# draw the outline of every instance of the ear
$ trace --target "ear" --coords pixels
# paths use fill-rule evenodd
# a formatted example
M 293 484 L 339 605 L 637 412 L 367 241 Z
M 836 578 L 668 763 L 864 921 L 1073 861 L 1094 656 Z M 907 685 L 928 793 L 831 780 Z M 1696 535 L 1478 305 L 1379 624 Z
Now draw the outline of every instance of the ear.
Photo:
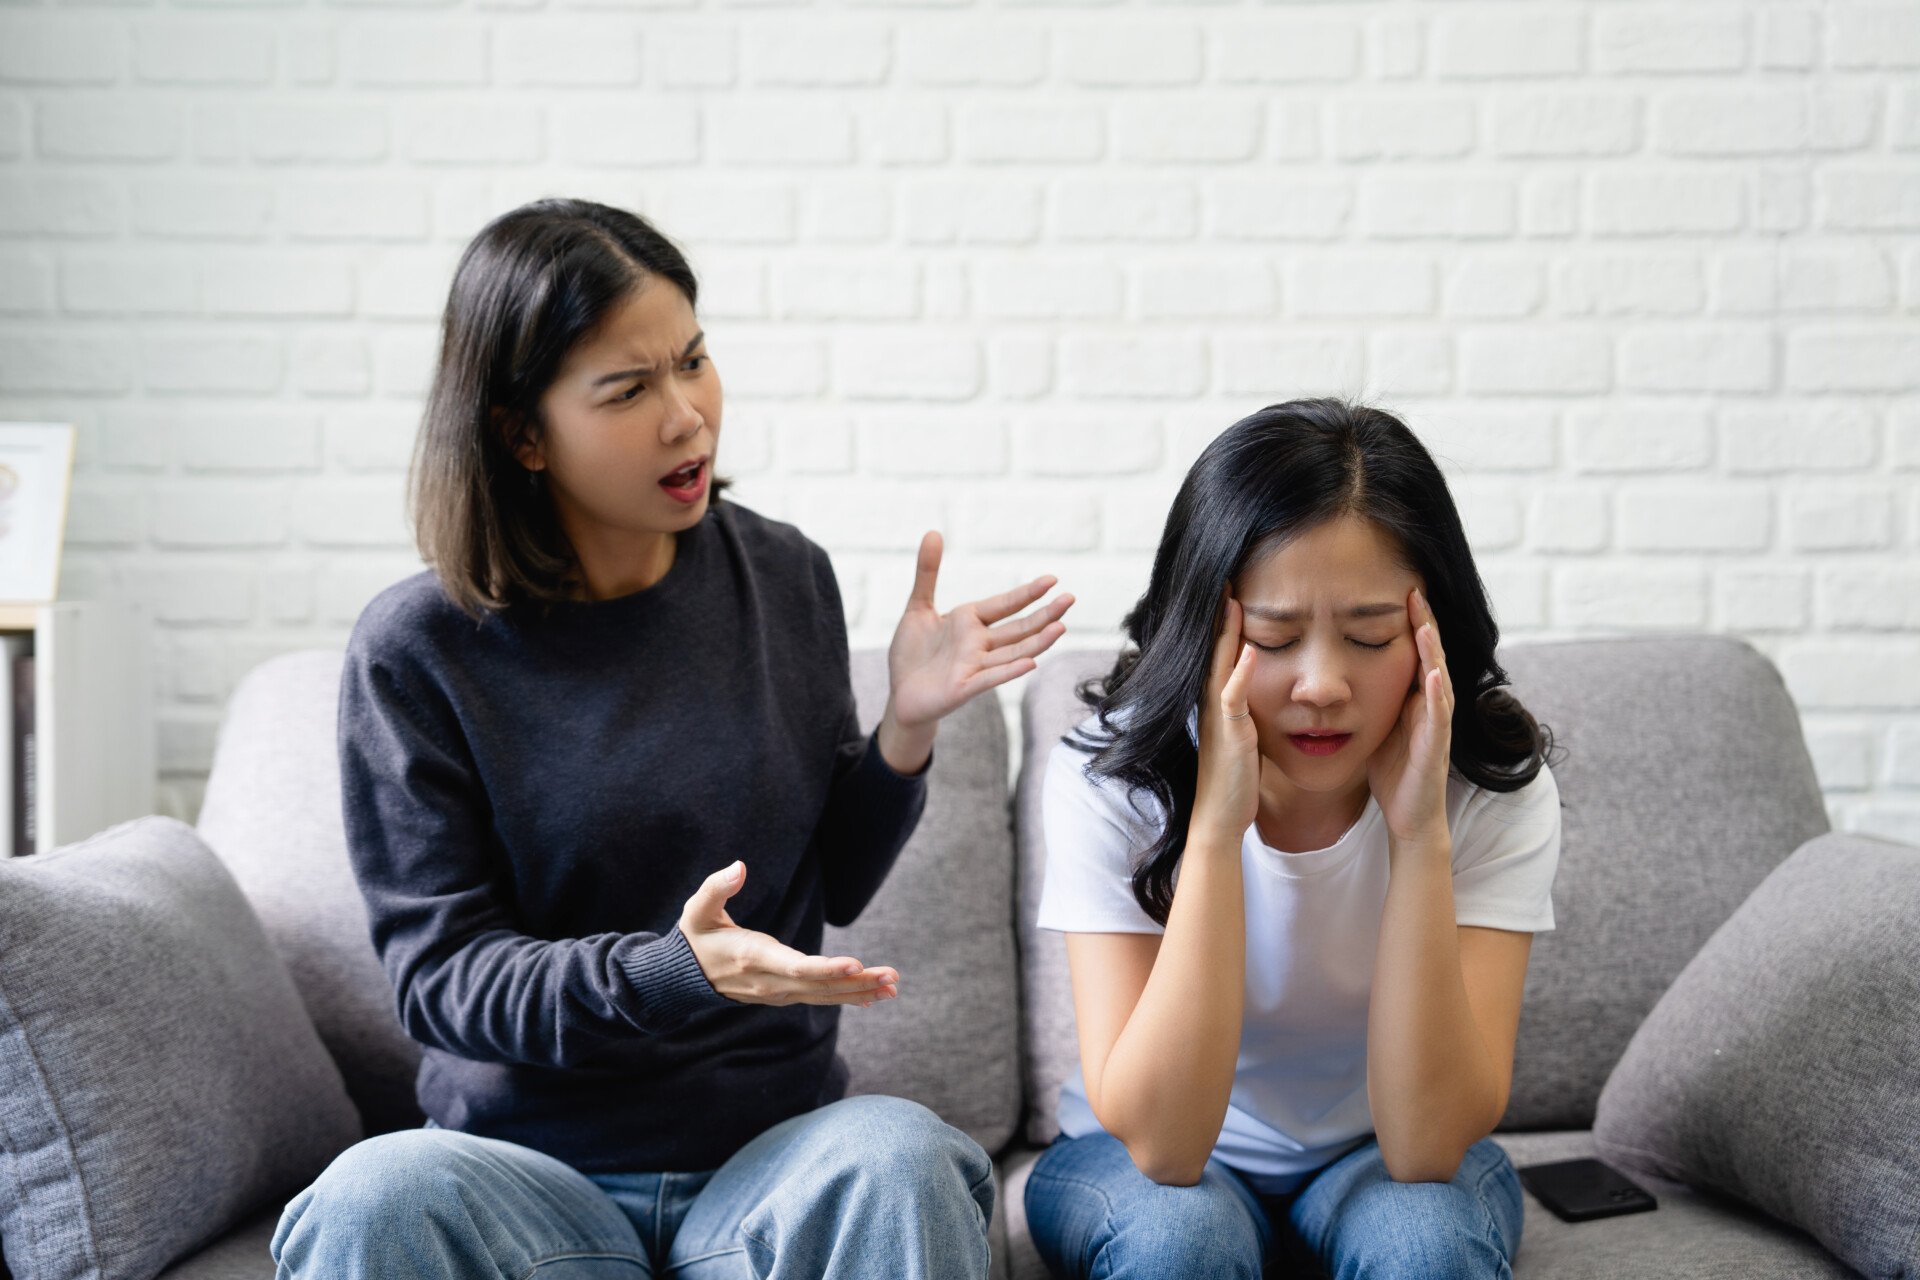
M 530 472 L 543 471 L 547 465 L 540 442 L 522 417 L 496 405 L 490 412 L 491 425 L 500 435 L 504 445 L 520 465 Z

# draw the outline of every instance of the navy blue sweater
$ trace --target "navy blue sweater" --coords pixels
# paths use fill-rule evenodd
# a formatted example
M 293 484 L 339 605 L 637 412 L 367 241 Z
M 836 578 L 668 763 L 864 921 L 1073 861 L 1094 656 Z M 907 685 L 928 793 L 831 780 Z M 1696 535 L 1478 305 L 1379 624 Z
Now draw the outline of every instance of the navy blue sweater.
M 429 571 L 388 588 L 361 615 L 347 649 L 338 719 L 344 814 L 350 857 L 404 1029 L 426 1048 L 416 1087 L 423 1109 L 443 1126 L 532 1146 L 587 1172 L 712 1169 L 768 1126 L 843 1096 L 847 1071 L 835 1054 L 837 1008 L 745 1006 L 714 993 L 676 923 L 684 902 L 706 876 L 740 857 L 747 865 L 746 887 L 727 905 L 734 922 L 817 954 L 825 921 L 852 922 L 879 887 L 924 807 L 925 778 L 896 774 L 855 721 L 842 602 L 827 555 L 792 527 L 723 501 L 679 537 L 672 569 L 653 587 L 611 600 L 562 603 L 544 615 L 524 605 L 479 623 L 453 605 Z

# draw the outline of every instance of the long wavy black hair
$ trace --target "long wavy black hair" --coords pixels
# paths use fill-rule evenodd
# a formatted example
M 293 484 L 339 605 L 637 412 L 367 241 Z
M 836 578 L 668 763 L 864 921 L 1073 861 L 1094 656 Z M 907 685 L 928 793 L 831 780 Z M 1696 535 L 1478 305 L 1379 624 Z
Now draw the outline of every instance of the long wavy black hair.
M 1157 838 L 1137 859 L 1132 875 L 1133 894 L 1147 913 L 1164 926 L 1170 912 L 1175 875 L 1192 816 L 1199 758 L 1187 721 L 1204 694 L 1222 591 L 1252 559 L 1331 519 L 1350 514 L 1370 520 L 1391 537 L 1408 568 L 1420 576 L 1444 643 L 1455 694 L 1450 769 L 1485 789 L 1509 793 L 1533 781 L 1552 749 L 1552 737 L 1505 687 L 1509 678 L 1495 660 L 1498 631 L 1448 486 L 1429 452 L 1402 421 L 1379 409 L 1328 399 L 1310 399 L 1269 406 L 1235 423 L 1212 442 L 1189 470 L 1171 506 L 1146 590 L 1123 623 L 1130 643 L 1107 676 L 1084 683 L 1079 692 L 1098 717 L 1066 740 L 1091 756 L 1089 771 L 1124 784 L 1136 800 L 1149 795 L 1166 818 Z

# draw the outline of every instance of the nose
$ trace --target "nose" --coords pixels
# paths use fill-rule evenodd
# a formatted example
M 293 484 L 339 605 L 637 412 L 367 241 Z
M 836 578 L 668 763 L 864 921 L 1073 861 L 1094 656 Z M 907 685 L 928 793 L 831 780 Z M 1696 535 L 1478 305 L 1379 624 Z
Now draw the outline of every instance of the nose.
M 1342 667 L 1333 656 L 1316 646 L 1305 658 L 1297 672 L 1292 691 L 1292 701 L 1320 707 L 1332 706 L 1344 701 L 1351 695 Z
M 665 410 L 660 427 L 664 443 L 675 444 L 697 433 L 705 424 L 703 414 L 678 379 L 669 377 L 666 381 Z

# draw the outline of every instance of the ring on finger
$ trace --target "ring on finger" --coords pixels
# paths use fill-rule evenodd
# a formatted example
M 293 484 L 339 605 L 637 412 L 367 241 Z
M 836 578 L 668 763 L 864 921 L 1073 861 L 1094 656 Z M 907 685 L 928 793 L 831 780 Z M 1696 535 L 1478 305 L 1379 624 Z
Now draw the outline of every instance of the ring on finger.
M 1224 718 L 1228 720 L 1241 720 L 1247 718 L 1250 714 L 1250 709 L 1237 715 L 1226 715 Z

